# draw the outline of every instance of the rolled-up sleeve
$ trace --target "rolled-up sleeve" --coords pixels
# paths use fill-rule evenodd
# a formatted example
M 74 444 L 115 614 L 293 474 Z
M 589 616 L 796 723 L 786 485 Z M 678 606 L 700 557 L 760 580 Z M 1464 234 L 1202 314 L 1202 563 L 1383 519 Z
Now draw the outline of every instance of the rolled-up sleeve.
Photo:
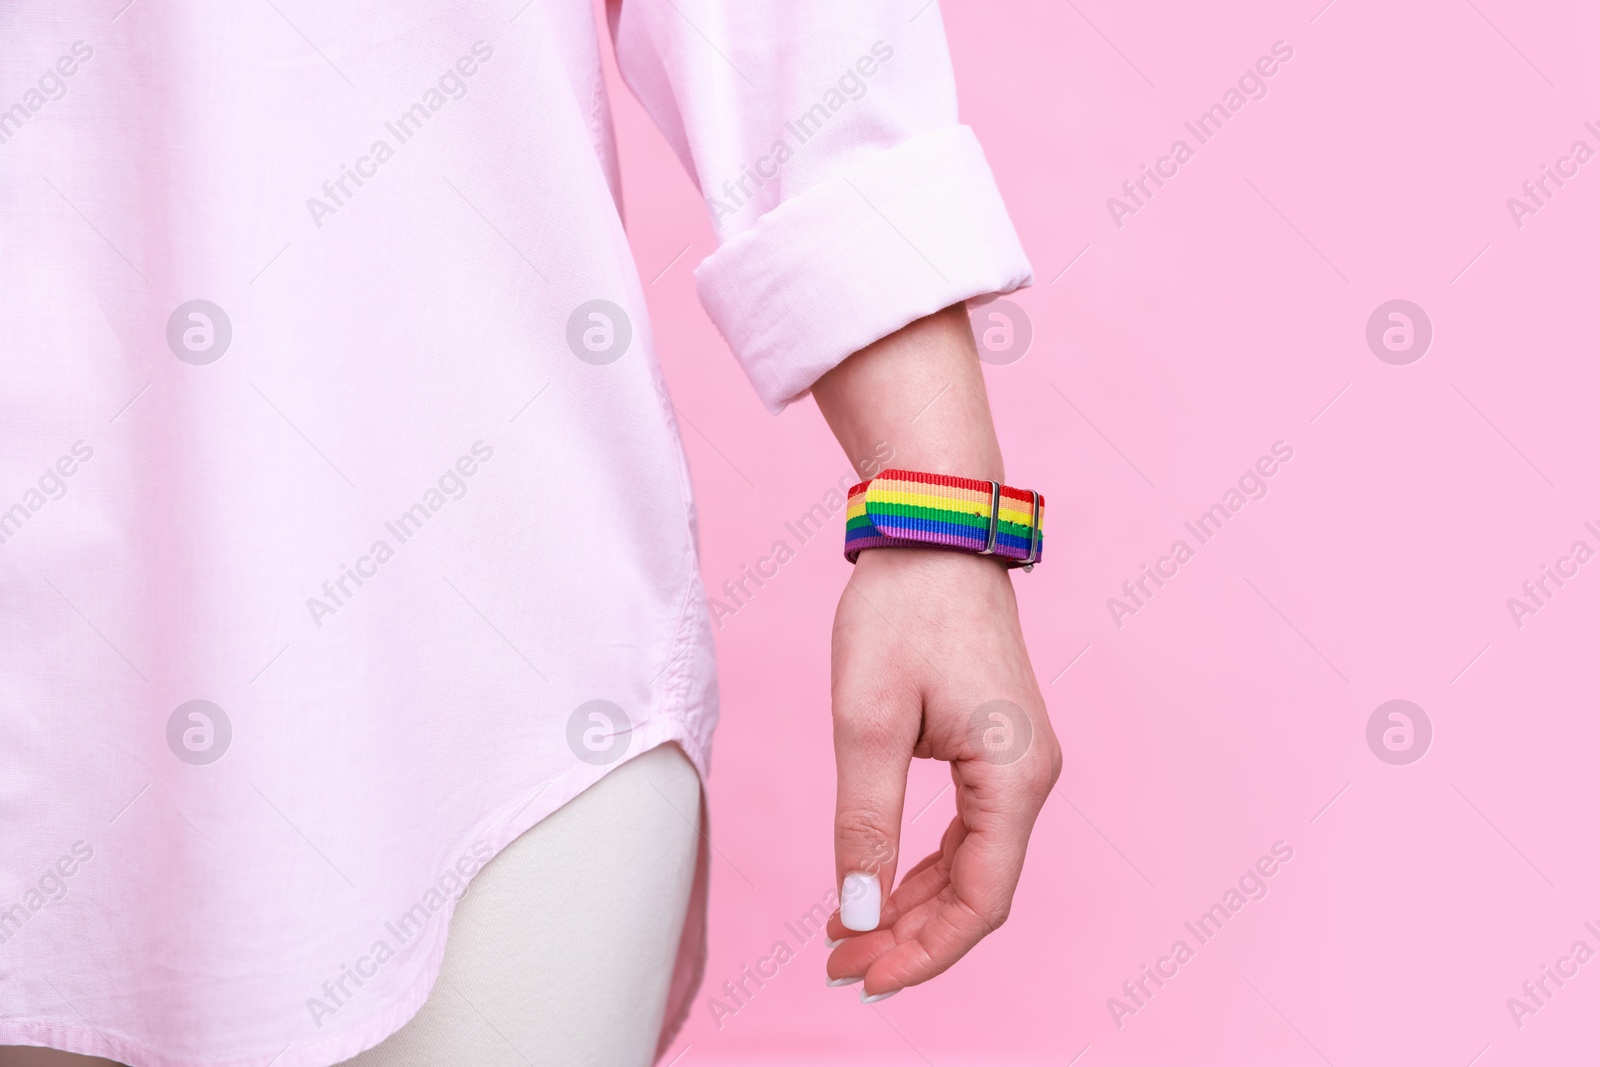
M 959 125 L 949 56 L 937 4 L 836 0 L 625 0 L 611 5 L 611 27 L 623 76 L 672 144 L 702 192 L 720 244 L 696 269 L 698 295 L 769 409 L 779 411 L 850 354 L 925 315 L 965 300 L 1013 291 L 1032 282 L 1032 274 L 979 143 L 969 127 Z

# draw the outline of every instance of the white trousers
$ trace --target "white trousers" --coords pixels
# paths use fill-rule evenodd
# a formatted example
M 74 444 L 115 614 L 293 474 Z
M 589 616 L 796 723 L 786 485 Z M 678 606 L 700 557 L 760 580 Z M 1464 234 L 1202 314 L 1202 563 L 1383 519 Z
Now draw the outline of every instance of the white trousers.
M 417 1016 L 384 1042 L 341 1067 L 649 1067 L 654 1057 L 695 874 L 699 841 L 700 783 L 692 764 L 677 746 L 668 743 L 628 761 L 520 837 L 479 871 L 454 912 L 439 980 Z M 110 1062 L 48 1050 L 0 1047 L 0 1067 L 86 1067 Z

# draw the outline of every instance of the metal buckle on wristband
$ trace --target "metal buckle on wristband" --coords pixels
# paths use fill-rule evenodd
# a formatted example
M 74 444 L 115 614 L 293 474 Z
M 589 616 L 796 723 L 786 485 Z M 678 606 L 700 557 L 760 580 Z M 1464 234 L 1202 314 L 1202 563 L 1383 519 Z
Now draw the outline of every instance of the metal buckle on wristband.
M 998 538 L 1001 497 L 1001 482 L 990 480 L 992 498 L 990 521 L 986 547 L 977 554 L 982 555 L 991 555 L 995 553 Z
M 1032 500 L 1032 510 L 1029 533 L 1029 551 L 1025 558 L 1012 564 L 1020 567 L 1026 572 L 1030 572 L 1038 559 L 1039 545 L 1039 508 L 1040 496 L 1037 491 L 1029 490 Z M 976 554 L 983 555 L 994 555 L 997 545 L 1000 519 L 1001 491 L 1001 482 L 991 480 L 991 513 L 986 547 Z
M 1040 496 L 1038 492 L 1030 490 L 1032 498 L 1032 514 L 1029 538 L 1030 544 L 1028 556 L 1023 560 L 1019 564 L 1025 572 L 1030 572 L 1038 559 L 1039 546 Z M 998 508 L 998 488 L 996 494 Z

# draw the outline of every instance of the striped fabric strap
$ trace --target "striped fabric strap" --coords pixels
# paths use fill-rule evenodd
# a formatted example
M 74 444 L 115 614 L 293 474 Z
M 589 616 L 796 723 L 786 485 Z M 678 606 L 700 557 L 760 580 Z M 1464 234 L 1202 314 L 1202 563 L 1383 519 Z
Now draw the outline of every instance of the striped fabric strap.
M 1011 566 L 1031 567 L 1043 554 L 1044 497 L 1035 493 L 987 481 L 900 470 L 888 470 L 850 489 L 847 508 L 845 557 L 853 563 L 862 549 L 881 547 L 940 547 L 1001 557 Z

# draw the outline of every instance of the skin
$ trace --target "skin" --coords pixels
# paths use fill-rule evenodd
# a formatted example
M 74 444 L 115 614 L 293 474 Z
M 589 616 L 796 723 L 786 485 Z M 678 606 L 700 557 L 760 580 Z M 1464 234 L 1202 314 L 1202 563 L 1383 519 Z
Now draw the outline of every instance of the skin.
M 885 902 L 877 930 L 862 933 L 846 930 L 837 911 L 829 921 L 828 937 L 843 941 L 827 959 L 828 979 L 864 978 L 863 996 L 877 996 L 924 982 L 949 968 L 1008 917 L 1033 824 L 1061 769 L 1061 755 L 1022 637 L 1010 571 L 994 559 L 937 549 L 863 550 L 837 607 L 832 640 L 832 705 L 838 782 L 835 827 L 836 873 L 840 886 L 850 871 L 876 872 L 882 887 L 895 885 L 908 766 L 912 757 L 949 761 L 958 810 L 936 851 L 909 869 Z M 856 469 L 870 470 L 876 441 L 893 445 L 892 468 L 1004 481 L 1004 471 L 973 336 L 962 305 L 920 319 L 855 354 L 817 381 L 812 395 Z M 975 708 L 994 700 L 1010 701 L 1025 713 L 1033 735 L 1022 757 L 997 763 L 975 744 L 970 722 Z

